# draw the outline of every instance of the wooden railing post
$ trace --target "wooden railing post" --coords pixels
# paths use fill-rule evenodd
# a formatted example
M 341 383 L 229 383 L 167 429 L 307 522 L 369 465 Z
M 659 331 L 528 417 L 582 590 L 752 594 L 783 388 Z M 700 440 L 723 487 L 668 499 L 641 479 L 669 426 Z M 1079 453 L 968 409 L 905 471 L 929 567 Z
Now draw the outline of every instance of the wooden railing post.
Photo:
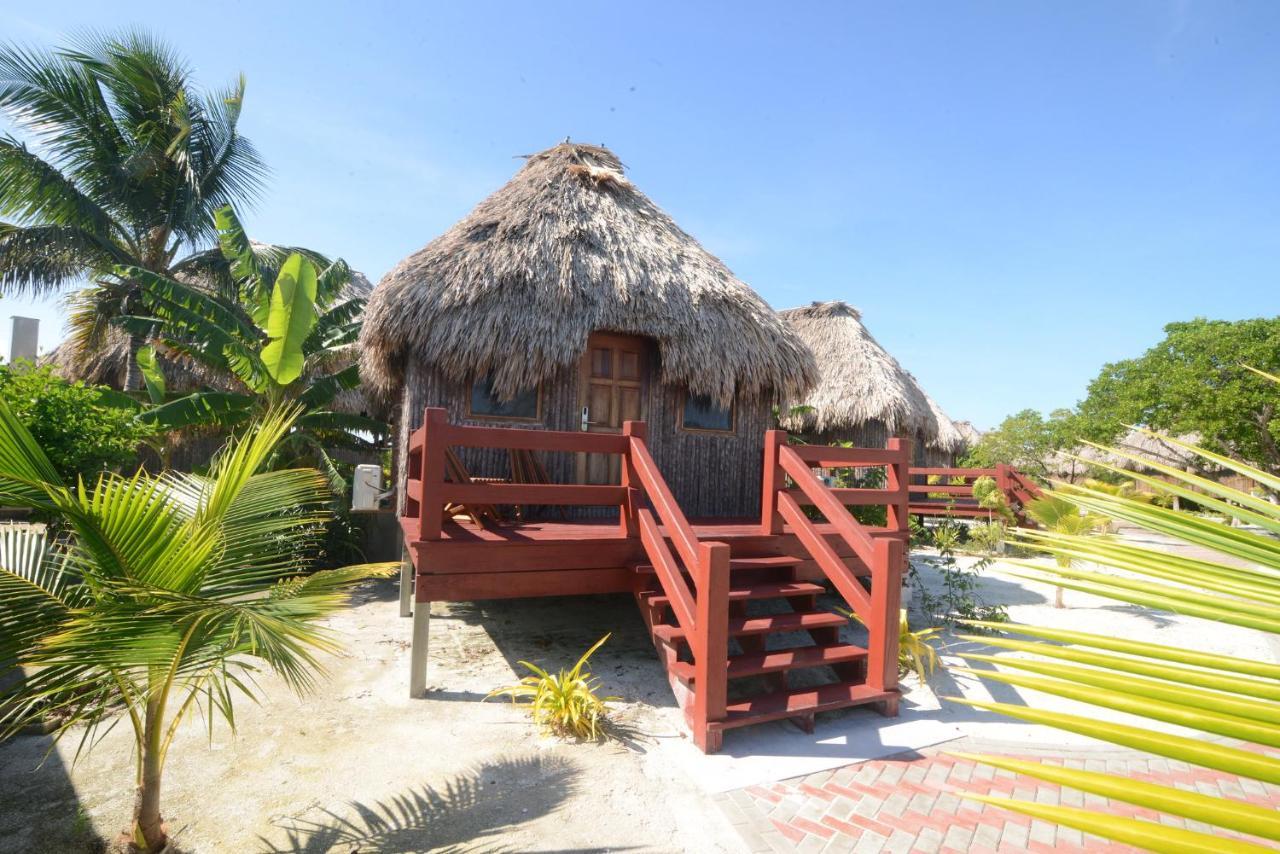
M 620 507 L 620 524 L 621 534 L 626 537 L 635 537 L 638 533 L 636 514 L 638 508 L 636 504 L 640 488 L 639 477 L 635 467 L 630 440 L 621 460 L 621 484 L 626 490 L 624 502 Z M 644 441 L 647 433 L 646 423 L 642 421 L 629 421 L 623 423 L 622 434 L 632 440 Z
M 778 511 L 778 490 L 785 485 L 785 476 L 778 457 L 779 448 L 787 444 L 787 432 L 780 430 L 768 430 L 765 434 L 763 478 L 761 498 L 761 520 L 762 532 L 766 534 L 780 534 L 783 530 L 783 520 Z
M 712 736 L 706 725 L 711 721 L 723 720 L 726 715 L 727 687 L 730 548 L 726 543 L 699 543 L 696 585 L 695 621 L 698 645 L 694 651 L 695 679 L 694 717 L 695 725 L 695 739 L 703 752 L 713 752 L 719 748 L 719 732 Z
M 867 685 L 876 690 L 894 690 L 898 683 L 898 662 L 901 598 L 901 583 L 905 553 L 903 543 L 895 539 L 882 538 L 876 541 L 872 573 L 872 588 L 871 592 L 873 625 L 869 626 Z
M 420 518 L 420 540 L 440 540 L 444 511 L 444 501 L 442 493 L 445 476 L 445 455 L 447 444 L 448 413 L 446 409 L 429 407 L 424 411 L 420 490 L 418 498 Z
M 887 528 L 901 532 L 908 531 L 910 468 L 912 447 L 910 439 L 892 438 L 887 441 L 887 449 L 898 454 L 898 460 L 886 467 L 886 488 L 896 493 L 895 499 L 887 505 Z
M 995 467 L 995 477 L 997 488 L 1005 498 L 1008 504 L 1012 507 L 1017 503 L 1017 497 L 1014 493 L 1013 485 L 1013 481 L 1009 473 L 1010 468 L 1007 464 L 1001 463 L 997 463 Z

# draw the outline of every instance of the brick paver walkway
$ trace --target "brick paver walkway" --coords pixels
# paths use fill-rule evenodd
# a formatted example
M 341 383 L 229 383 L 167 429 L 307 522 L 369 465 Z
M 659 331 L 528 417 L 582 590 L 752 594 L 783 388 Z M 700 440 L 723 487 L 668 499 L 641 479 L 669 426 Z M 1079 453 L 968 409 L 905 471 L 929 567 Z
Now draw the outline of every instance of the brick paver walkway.
M 1147 819 L 1210 833 L 1210 827 L 946 755 L 944 751 L 1000 753 L 964 741 L 849 766 L 783 782 L 740 789 L 718 796 L 719 803 L 752 852 L 946 852 L 956 854 L 992 852 L 1093 851 L 1134 851 L 1130 847 L 974 801 L 962 799 L 962 791 L 1080 807 L 1100 808 L 1114 814 Z M 1075 751 L 1066 760 L 1037 756 L 1019 756 L 1034 761 L 1121 774 L 1154 783 L 1280 808 L 1280 788 L 1222 773 L 1135 753 Z

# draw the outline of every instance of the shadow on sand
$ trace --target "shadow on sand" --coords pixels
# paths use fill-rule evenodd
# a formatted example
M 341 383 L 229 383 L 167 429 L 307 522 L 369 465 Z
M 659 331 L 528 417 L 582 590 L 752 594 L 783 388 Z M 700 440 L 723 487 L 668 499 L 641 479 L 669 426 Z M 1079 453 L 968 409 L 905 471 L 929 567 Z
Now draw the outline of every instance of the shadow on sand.
M 278 844 L 259 836 L 262 854 L 322 854 L 333 851 L 356 851 L 366 854 L 408 854 L 412 852 L 495 852 L 516 850 L 494 839 L 555 811 L 577 789 L 577 769 L 572 762 L 560 758 L 531 756 L 509 757 L 478 766 L 440 786 L 423 785 L 378 801 L 352 801 L 340 812 L 323 808 L 318 818 L 294 818 L 276 822 L 286 838 Z

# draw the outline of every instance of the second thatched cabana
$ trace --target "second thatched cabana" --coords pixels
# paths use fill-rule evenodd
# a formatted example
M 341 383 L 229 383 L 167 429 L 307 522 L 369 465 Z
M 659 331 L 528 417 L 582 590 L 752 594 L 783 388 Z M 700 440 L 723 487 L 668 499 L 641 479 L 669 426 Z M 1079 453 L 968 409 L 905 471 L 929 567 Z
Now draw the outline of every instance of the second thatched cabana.
M 874 339 L 863 323 L 859 311 L 843 301 L 829 301 L 782 311 L 781 315 L 815 355 L 820 378 L 808 395 L 790 400 L 781 419 L 783 426 L 820 445 L 846 441 L 861 447 L 882 447 L 890 437 L 910 438 L 916 444 L 915 457 L 917 465 L 950 466 L 966 444 L 962 433 L 908 371 Z
M 630 182 L 617 156 L 601 146 L 565 143 L 531 156 L 515 176 L 458 223 L 390 271 L 371 296 L 361 336 L 363 382 L 399 407 L 399 442 L 420 425 L 426 406 L 445 407 L 454 423 L 617 433 L 626 419 L 647 421 L 649 447 L 681 506 L 689 516 L 749 516 L 759 511 L 763 442 L 776 398 L 803 395 L 817 375 L 811 354 L 771 307 Z M 616 483 L 617 460 L 561 454 L 545 461 L 549 480 L 560 483 Z M 471 450 L 462 459 L 472 476 L 508 476 L 506 454 Z

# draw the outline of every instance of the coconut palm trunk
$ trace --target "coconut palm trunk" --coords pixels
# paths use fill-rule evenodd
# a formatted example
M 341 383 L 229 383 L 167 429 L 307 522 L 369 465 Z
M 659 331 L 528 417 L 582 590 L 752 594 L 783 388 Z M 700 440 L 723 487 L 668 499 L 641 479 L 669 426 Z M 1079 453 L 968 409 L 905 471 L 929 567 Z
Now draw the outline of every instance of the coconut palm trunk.
M 165 696 L 161 691 L 154 691 L 145 708 L 145 719 L 141 750 L 140 772 L 133 818 L 133 834 L 135 844 L 147 851 L 159 851 L 163 849 L 167 841 L 160 809 L 163 766 L 163 719 Z

